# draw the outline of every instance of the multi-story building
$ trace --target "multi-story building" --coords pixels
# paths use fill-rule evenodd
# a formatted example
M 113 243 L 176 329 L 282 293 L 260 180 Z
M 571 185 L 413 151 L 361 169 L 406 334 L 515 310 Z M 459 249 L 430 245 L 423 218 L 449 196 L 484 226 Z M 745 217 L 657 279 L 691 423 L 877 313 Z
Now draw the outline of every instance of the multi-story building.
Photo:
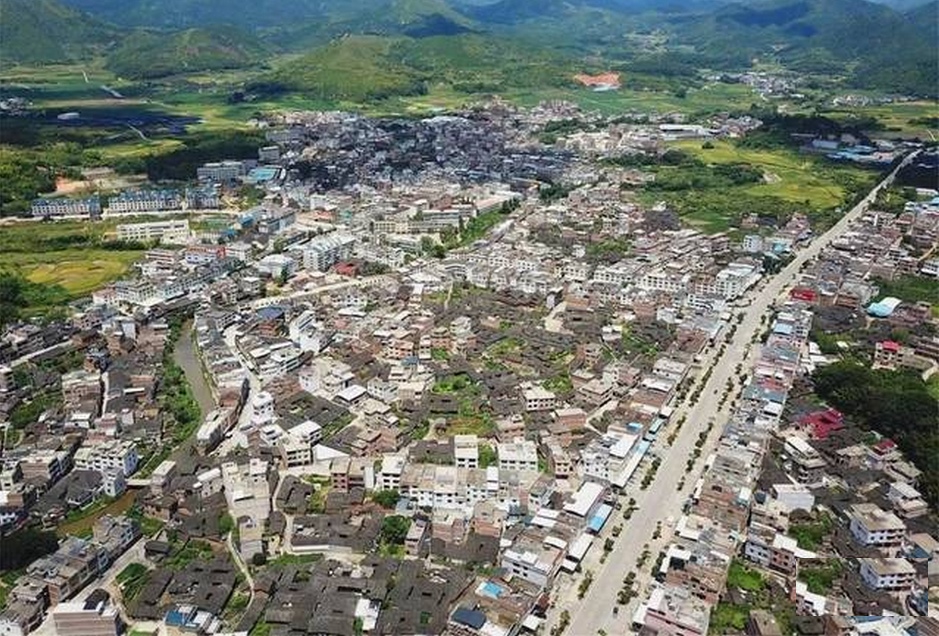
M 117 239 L 127 241 L 139 241 L 143 242 L 155 240 L 165 243 L 174 244 L 186 244 L 190 237 L 190 228 L 188 220 L 164 220 L 151 222 L 117 225 Z
M 517 438 L 511 442 L 498 444 L 498 461 L 500 469 L 520 471 L 538 471 L 538 464 L 537 445 L 532 441 L 526 440 L 522 438 Z
M 453 440 L 455 466 L 463 468 L 477 468 L 479 464 L 479 441 L 477 435 L 454 435 Z
M 885 511 L 875 504 L 871 503 L 860 503 L 852 506 L 848 512 L 850 523 L 849 528 L 855 540 L 861 545 L 882 548 L 890 548 L 897 547 L 901 544 L 906 533 L 906 526 L 903 521 L 891 512 Z
M 119 471 L 127 478 L 136 471 L 139 459 L 135 445 L 133 441 L 110 440 L 101 443 L 84 445 L 75 452 L 74 459 L 75 468 L 95 471 L 103 474 L 113 470 Z
M 234 182 L 245 176 L 247 172 L 245 163 L 241 161 L 227 160 L 225 161 L 207 163 L 197 169 L 197 179 L 201 182 L 229 183 Z
M 518 577 L 543 588 L 549 585 L 557 572 L 565 553 L 554 546 L 516 541 L 515 545 L 503 551 L 501 561 L 501 567 L 510 575 Z
M 125 191 L 108 199 L 108 214 L 139 213 L 180 210 L 182 206 L 182 198 L 177 190 L 139 190 L 137 191 Z
M 101 595 L 95 592 L 85 601 L 70 603 L 60 603 L 52 612 L 52 620 L 55 625 L 55 632 L 57 636 L 118 636 L 121 632 L 121 618 L 116 608 L 110 604 L 107 593 L 101 591 Z
M 772 528 L 758 524 L 751 524 L 748 533 L 744 551 L 746 558 L 761 566 L 781 573 L 787 576 L 796 575 L 799 559 L 810 559 L 816 557 L 815 553 L 800 549 L 795 539 L 779 533 Z
M 711 606 L 695 596 L 686 587 L 667 584 L 663 586 L 654 588 L 646 605 L 643 623 L 646 627 L 660 634 L 672 636 L 707 636 Z
M 212 187 L 206 187 L 202 188 L 188 188 L 185 193 L 185 202 L 187 210 L 199 210 L 218 209 L 221 205 L 221 201 L 218 193 L 216 189 Z
M 532 412 L 553 410 L 557 404 L 557 399 L 554 393 L 538 385 L 530 385 L 522 389 L 522 395 L 525 402 L 526 411 Z
M 354 236 L 340 233 L 332 233 L 315 238 L 306 245 L 303 254 L 303 260 L 304 268 L 320 271 L 325 271 L 340 261 L 351 257 L 356 240 Z
M 785 445 L 785 450 L 793 465 L 793 474 L 799 482 L 805 484 L 819 484 L 824 475 L 827 463 L 818 452 L 802 438 L 791 436 L 786 438 Z
M 910 590 L 916 579 L 916 570 L 906 559 L 900 558 L 859 558 L 861 577 L 865 584 L 872 589 L 897 592 Z
M 83 198 L 43 198 L 32 201 L 31 212 L 32 217 L 47 218 L 78 217 L 99 217 L 101 213 L 101 204 L 98 196 Z

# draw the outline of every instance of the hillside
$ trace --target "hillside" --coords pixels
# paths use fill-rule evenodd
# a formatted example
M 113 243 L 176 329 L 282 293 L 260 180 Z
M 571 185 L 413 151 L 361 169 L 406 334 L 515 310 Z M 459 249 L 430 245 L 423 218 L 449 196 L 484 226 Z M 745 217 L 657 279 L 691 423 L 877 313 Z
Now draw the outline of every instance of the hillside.
M 51 0 L 0 0 L 0 64 L 61 62 L 80 58 L 101 50 L 108 46 L 116 35 L 112 29 L 78 11 Z
M 422 94 L 433 84 L 443 84 L 462 93 L 500 93 L 519 88 L 539 88 L 570 85 L 570 78 L 580 67 L 570 58 L 518 41 L 475 33 L 464 33 L 459 35 L 422 37 L 348 36 L 316 49 L 261 78 L 254 88 L 258 90 L 298 92 L 317 99 L 358 101 Z
M 775 56 L 795 70 L 832 74 L 847 74 L 854 85 L 909 93 L 936 94 L 935 42 L 929 40 L 926 32 L 902 14 L 885 6 L 861 0 L 771 0 L 728 5 L 699 20 L 673 22 L 675 40 L 691 44 L 704 53 L 717 56 L 733 52 L 755 56 Z
M 138 26 L 158 28 L 180 28 L 203 27 L 210 25 L 229 24 L 248 29 L 277 27 L 307 20 L 322 19 L 332 2 L 328 0 L 293 0 L 286 2 L 279 0 L 193 0 L 63 0 L 70 6 L 112 23 L 124 26 Z
M 119 76 L 131 79 L 146 79 L 191 72 L 243 67 L 262 59 L 266 53 L 265 49 L 254 37 L 233 28 L 218 27 L 210 29 L 189 29 L 176 33 L 154 32 L 141 32 L 126 39 L 107 59 L 107 67 Z
M 285 91 L 295 91 L 317 99 L 357 101 L 375 100 L 397 95 L 419 94 L 425 90 L 419 76 L 412 68 L 394 61 L 389 54 L 395 40 L 391 38 L 366 35 L 356 35 L 339 39 L 281 67 L 276 71 L 261 78 L 254 88 L 272 92 Z

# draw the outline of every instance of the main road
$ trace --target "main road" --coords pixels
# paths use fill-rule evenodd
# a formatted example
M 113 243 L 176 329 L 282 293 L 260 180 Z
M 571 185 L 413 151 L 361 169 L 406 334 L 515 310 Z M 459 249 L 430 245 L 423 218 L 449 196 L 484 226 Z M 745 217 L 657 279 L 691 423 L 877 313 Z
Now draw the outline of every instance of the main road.
M 827 231 L 798 253 L 788 265 L 759 288 L 726 348 L 724 355 L 717 360 L 697 402 L 693 404 L 684 404 L 673 414 L 673 422 L 685 415 L 686 421 L 679 431 L 672 446 L 659 452 L 662 460 L 654 479 L 648 488 L 630 494 L 636 501 L 637 508 L 601 569 L 594 573 L 594 579 L 585 596 L 570 609 L 570 622 L 566 633 L 575 636 L 590 636 L 605 632 L 611 635 L 628 633 L 632 617 L 625 611 L 614 614 L 618 593 L 628 572 L 633 571 L 646 543 L 650 541 L 658 524 L 670 532 L 666 525 L 668 518 L 677 519 L 700 471 L 700 467 L 688 475 L 682 488 L 676 488 L 685 473 L 686 463 L 692 453 L 699 434 L 712 418 L 715 424 L 704 448 L 713 445 L 720 435 L 724 421 L 717 418 L 722 409 L 718 399 L 735 373 L 735 366 L 746 361 L 749 342 L 763 325 L 763 318 L 782 293 L 795 279 L 805 264 L 814 259 L 828 246 L 847 231 L 851 223 L 863 215 L 882 188 L 892 183 L 898 171 L 918 155 L 918 150 L 908 156 L 861 201 Z M 660 445 L 667 431 L 659 435 Z M 651 560 L 643 568 L 651 567 Z

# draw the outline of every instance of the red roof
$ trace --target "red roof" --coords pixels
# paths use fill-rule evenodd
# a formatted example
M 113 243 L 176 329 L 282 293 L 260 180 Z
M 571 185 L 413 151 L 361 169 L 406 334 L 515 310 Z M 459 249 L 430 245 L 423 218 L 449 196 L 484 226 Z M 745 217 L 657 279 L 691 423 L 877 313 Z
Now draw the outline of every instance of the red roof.
M 790 292 L 790 298 L 810 302 L 815 302 L 817 298 L 816 292 L 814 290 L 807 288 L 793 288 Z
M 886 340 L 881 342 L 882 348 L 889 351 L 895 352 L 899 351 L 900 345 L 894 341 Z
M 872 447 L 879 453 L 884 454 L 890 452 L 896 448 L 896 443 L 892 439 L 888 438 L 884 438 Z
M 829 408 L 823 411 L 819 411 L 805 415 L 801 418 L 800 423 L 804 426 L 811 427 L 813 438 L 820 440 L 825 440 L 833 433 L 842 430 L 844 426 L 843 416 L 837 409 Z

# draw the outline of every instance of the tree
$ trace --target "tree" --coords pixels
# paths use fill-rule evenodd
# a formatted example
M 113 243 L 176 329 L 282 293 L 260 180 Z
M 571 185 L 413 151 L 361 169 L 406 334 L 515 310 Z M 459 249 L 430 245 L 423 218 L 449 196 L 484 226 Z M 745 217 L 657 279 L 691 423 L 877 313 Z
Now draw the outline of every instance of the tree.
M 258 553 L 253 554 L 251 560 L 253 566 L 258 567 L 264 566 L 267 562 L 267 557 L 265 553 L 261 552 L 256 552 Z
M 281 270 L 279 278 L 279 286 L 285 286 L 289 280 L 290 275 L 288 267 L 284 266 Z
M 382 524 L 380 534 L 381 539 L 384 543 L 394 545 L 403 545 L 412 521 L 408 518 L 400 515 L 392 515 L 384 518 Z
M 231 515 L 225 512 L 219 519 L 219 534 L 224 537 L 230 533 L 235 527 L 235 523 Z
M 372 494 L 372 500 L 384 508 L 389 509 L 393 509 L 400 499 L 400 495 L 398 491 L 393 489 L 388 490 L 383 490 L 377 491 Z

